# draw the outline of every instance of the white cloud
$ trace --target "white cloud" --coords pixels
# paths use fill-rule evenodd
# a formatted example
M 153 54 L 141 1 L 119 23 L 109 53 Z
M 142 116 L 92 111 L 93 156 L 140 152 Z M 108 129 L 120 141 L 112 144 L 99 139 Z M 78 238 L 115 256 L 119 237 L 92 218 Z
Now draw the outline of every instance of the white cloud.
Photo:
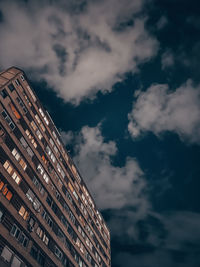
M 171 52 L 169 51 L 167 51 L 163 53 L 161 59 L 161 66 L 163 70 L 174 65 L 174 58 Z
M 14 65 L 18 66 L 32 73 L 37 78 L 46 80 L 51 87 L 66 101 L 71 101 L 76 104 L 86 97 L 94 97 L 98 90 L 104 92 L 111 91 L 112 87 L 117 81 L 121 81 L 125 72 L 130 71 L 135 72 L 139 63 L 149 60 L 157 51 L 158 43 L 145 29 L 145 18 L 136 18 L 132 26 L 121 27 L 121 24 L 125 25 L 128 20 L 132 19 L 133 15 L 142 10 L 144 0 L 129 1 L 112 0 L 104 1 L 89 1 L 82 11 L 76 7 L 80 4 L 84 4 L 80 1 L 70 1 L 67 6 L 64 1 L 60 1 L 53 4 L 48 1 L 43 2 L 42 4 L 37 1 L 28 1 L 27 3 L 11 1 L 1 1 L 0 6 L 4 19 L 0 26 L 1 44 L 0 49 L 1 67 L 4 68 Z M 75 6 L 70 8 L 70 5 Z
M 181 139 L 186 140 L 190 142 L 194 142 L 199 143 L 200 141 L 200 86 L 194 87 L 189 79 L 185 84 L 182 85 L 174 91 L 171 91 L 167 84 L 161 84 L 153 85 L 144 92 L 140 92 L 137 96 L 137 100 L 134 102 L 132 111 L 129 115 L 129 123 L 128 127 L 129 131 L 133 137 L 137 137 L 143 132 L 147 131 L 151 131 L 155 134 L 158 135 L 165 131 L 171 131 L 177 133 Z
M 121 167 L 114 166 L 111 158 L 117 154 L 116 144 L 112 141 L 106 142 L 101 134 L 99 126 L 94 128 L 92 128 L 85 126 L 77 136 L 75 136 L 75 154 L 74 160 L 79 168 L 82 175 L 97 204 L 100 209 L 113 208 L 119 209 L 127 205 L 131 205 L 137 209 L 137 214 L 145 214 L 148 207 L 145 191 L 146 187 L 146 183 L 144 179 L 144 175 L 136 160 L 132 158 L 127 158 L 125 164 Z

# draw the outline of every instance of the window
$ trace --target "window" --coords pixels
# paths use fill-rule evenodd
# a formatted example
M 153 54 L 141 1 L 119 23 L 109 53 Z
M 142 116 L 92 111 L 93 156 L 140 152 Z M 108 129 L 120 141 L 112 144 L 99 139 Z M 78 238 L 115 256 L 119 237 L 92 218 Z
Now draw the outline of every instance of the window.
M 33 208 L 38 212 L 40 212 L 41 203 L 39 201 L 35 196 L 35 194 L 29 189 L 26 194 L 26 195 L 30 202 L 32 202 Z
M 1 221 L 3 216 L 3 212 L 0 208 L 0 223 Z
M 42 241 L 47 245 L 48 245 L 49 241 L 49 239 L 45 233 L 44 233 Z
M 22 109 L 25 114 L 27 113 L 27 110 L 21 98 L 19 97 L 16 98 L 16 99 L 19 104 L 20 105 Z
M 26 88 L 28 89 L 28 90 L 34 101 L 36 101 L 36 99 L 35 95 L 34 95 L 32 90 L 31 89 L 29 85 L 28 84 Z
M 37 170 L 42 176 L 44 172 L 44 171 L 43 167 L 39 164 L 37 168 Z
M 25 206 L 21 206 L 20 210 L 19 211 L 19 215 L 23 217 L 24 220 L 27 220 L 29 215 L 29 212 L 23 207 Z
M 9 202 L 10 201 L 13 195 L 8 189 L 6 186 L 7 185 L 5 185 L 2 191 L 2 193 L 6 198 Z
M 15 125 L 11 119 L 10 117 L 4 109 L 2 112 L 3 113 L 1 113 L 4 118 L 8 124 L 11 129 L 14 130 L 15 129 Z
M 8 87 L 11 92 L 15 90 L 15 88 L 13 84 L 12 83 L 8 85 Z
M 56 189 L 55 194 L 58 201 L 60 198 L 60 194 Z
M 36 144 L 35 140 L 28 129 L 25 131 L 25 132 L 28 137 L 31 141 L 31 142 L 36 149 L 37 147 L 37 142 Z
M 76 192 L 74 191 L 73 190 L 73 194 L 78 201 L 79 198 Z
M 35 197 L 34 193 L 29 189 L 26 194 L 26 195 L 29 200 L 29 201 L 33 202 L 33 201 Z
M 15 147 L 12 151 L 12 153 L 15 158 L 19 163 L 23 169 L 25 171 L 27 167 L 27 165 L 24 160 L 23 160 L 21 156 Z
M 46 117 L 45 115 L 44 120 L 47 125 L 49 125 L 49 122 L 47 118 Z
M 31 256 L 42 266 L 44 266 L 45 261 L 45 257 L 41 250 L 36 247 L 37 246 L 33 245 L 30 252 Z
M 15 106 L 11 103 L 10 102 L 10 107 L 14 115 L 17 119 L 20 119 L 21 117 Z
M 25 81 L 25 79 L 23 75 L 20 75 L 21 80 L 24 81 Z
M 42 135 L 40 131 L 38 130 L 37 129 L 36 134 L 40 140 L 41 140 L 43 136 Z
M 48 185 L 49 182 L 49 178 L 47 174 L 45 173 L 44 172 L 43 178 Z
M 69 212 L 69 216 L 72 222 L 75 224 L 75 218 L 71 211 Z
M 0 123 L 0 135 L 2 138 L 5 134 L 5 133 Z
M 37 129 L 37 127 L 34 121 L 33 122 L 32 120 L 31 125 L 35 132 Z
M 37 231 L 36 229 L 36 233 L 41 239 L 43 235 L 43 230 L 38 226 Z
M 53 225 L 53 222 L 50 217 L 44 209 L 42 215 L 43 218 L 50 227 L 54 226 Z
M 15 255 L 14 256 L 12 262 L 11 267 L 19 267 L 23 265 L 20 265 L 24 262 Z
M 43 186 L 42 185 L 34 175 L 33 180 L 34 185 L 38 188 L 38 189 L 42 196 L 43 194 L 44 196 L 44 191 L 45 193 Z
M 6 246 L 5 246 L 1 254 L 1 257 L 4 258 L 5 261 L 9 263 L 11 260 L 11 256 L 12 258 L 13 252 Z
M 12 228 L 10 232 L 10 234 L 16 238 L 17 240 L 19 238 L 21 231 L 16 225 L 17 224 L 13 224 Z
M 8 95 L 7 91 L 5 90 L 7 89 L 3 89 L 0 93 L 3 98 L 5 99 Z
M 12 175 L 12 177 L 15 181 L 18 185 L 19 184 L 21 180 L 21 177 L 14 171 Z
M 0 181 L 0 191 L 2 191 L 2 193 L 6 198 L 9 202 L 10 201 L 13 195 L 11 191 L 8 189 L 6 184 L 1 180 Z
M 55 249 L 54 253 L 61 261 L 63 254 L 60 249 L 56 246 L 55 245 Z
M 30 147 L 29 147 L 27 143 L 23 137 L 21 137 L 20 140 L 21 145 L 25 148 L 29 156 L 32 158 L 34 154 Z
M 13 168 L 8 160 L 3 164 L 3 165 L 7 172 L 10 174 L 17 184 L 19 184 L 21 180 L 21 178 L 14 170 L 13 172 Z
M 15 83 L 18 87 L 20 84 L 19 80 L 17 79 L 16 78 Z
M 41 121 L 38 115 L 36 113 L 35 117 L 38 123 L 39 123 L 40 125 Z
M 28 245 L 29 240 L 26 235 L 22 232 L 19 238 L 19 242 L 22 246 L 26 248 Z

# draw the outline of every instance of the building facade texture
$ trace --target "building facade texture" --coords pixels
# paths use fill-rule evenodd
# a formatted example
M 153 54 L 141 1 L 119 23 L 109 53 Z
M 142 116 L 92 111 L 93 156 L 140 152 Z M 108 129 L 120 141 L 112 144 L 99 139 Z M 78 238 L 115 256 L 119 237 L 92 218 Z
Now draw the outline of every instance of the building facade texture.
M 47 266 L 52 267 L 56 266 L 103 267 L 111 267 L 110 244 L 110 233 L 88 190 L 73 161 L 70 157 L 63 144 L 60 135 L 49 114 L 44 109 L 30 85 L 24 72 L 17 68 L 13 67 L 0 73 L 0 266 L 20 267 L 25 266 Z

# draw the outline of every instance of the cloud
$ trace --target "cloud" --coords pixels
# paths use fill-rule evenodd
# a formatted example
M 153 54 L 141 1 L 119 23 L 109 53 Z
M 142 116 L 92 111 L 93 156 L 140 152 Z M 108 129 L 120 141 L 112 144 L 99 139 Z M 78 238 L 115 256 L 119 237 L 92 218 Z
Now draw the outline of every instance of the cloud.
M 194 87 L 190 79 L 184 84 L 180 86 L 180 87 L 173 91 L 169 89 L 168 85 L 164 84 L 158 84 L 150 86 L 145 92 L 139 91 L 137 93 L 137 99 L 133 104 L 133 108 L 129 116 L 129 123 L 128 127 L 129 131 L 133 138 L 139 136 L 143 132 L 149 131 L 153 132 L 157 136 L 166 131 L 171 131 L 177 133 L 182 140 L 186 140 L 192 143 L 200 143 L 200 86 Z
M 146 183 L 144 179 L 144 174 L 140 168 L 136 160 L 132 158 L 127 158 L 125 163 L 122 167 L 115 166 L 112 162 L 113 157 L 117 155 L 117 148 L 115 142 L 111 141 L 106 142 L 101 134 L 100 128 L 99 124 L 96 128 L 91 128 L 87 126 L 83 127 L 80 133 L 74 137 L 75 149 L 75 155 L 74 160 L 79 168 L 82 175 L 97 204 L 100 209 L 119 209 L 127 205 L 132 205 L 136 209 L 138 214 L 145 214 L 148 207 L 145 190 L 146 190 Z
M 169 51 L 167 51 L 163 53 L 161 59 L 161 66 L 163 70 L 174 65 L 174 58 L 171 52 Z
M 151 217 L 146 217 L 140 224 L 140 229 L 138 229 L 138 224 L 135 224 L 134 213 L 127 213 L 128 218 L 123 225 L 123 218 L 127 218 L 125 217 L 122 210 L 121 219 L 117 221 L 118 228 L 116 232 L 112 233 L 114 238 L 118 237 L 119 249 L 115 253 L 116 256 L 113 260 L 113 266 L 124 267 L 124 259 L 126 259 L 126 266 L 130 267 L 134 266 L 139 267 L 161 267 L 159 266 L 168 267 L 195 267 L 199 266 L 200 260 L 200 235 L 199 230 L 200 214 L 187 211 L 177 211 L 162 213 L 164 214 L 151 213 Z M 116 215 L 111 216 L 109 224 L 115 227 Z M 124 235 L 129 234 L 129 239 Z M 122 243 L 124 239 L 127 243 Z M 141 235 L 141 230 L 144 233 Z
M 167 25 L 168 21 L 166 17 L 165 16 L 161 16 L 161 17 L 157 23 L 157 27 L 159 31 L 160 30 L 162 29 Z
M 3 18 L 0 24 L 1 46 L 0 45 L 1 68 L 5 68 L 14 65 L 21 67 L 31 73 L 33 78 L 46 80 L 49 86 L 53 88 L 57 93 L 61 97 L 66 101 L 70 101 L 77 105 L 82 99 L 94 97 L 99 90 L 104 93 L 112 90 L 112 86 L 123 79 L 123 75 L 127 72 L 136 72 L 138 65 L 149 60 L 157 53 L 158 43 L 145 29 L 145 22 L 146 18 L 140 16 L 136 16 L 142 9 L 145 1 L 141 0 L 132 1 L 128 0 L 122 1 L 118 0 L 86 1 L 44 1 L 42 4 L 38 1 L 30 1 L 25 2 L 21 1 L 1 1 L 0 6 Z

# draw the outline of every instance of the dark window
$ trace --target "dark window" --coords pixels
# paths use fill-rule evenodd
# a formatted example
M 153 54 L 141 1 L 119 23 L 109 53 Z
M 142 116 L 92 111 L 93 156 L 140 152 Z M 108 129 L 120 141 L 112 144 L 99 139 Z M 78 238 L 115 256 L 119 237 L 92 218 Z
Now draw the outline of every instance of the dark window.
M 31 249 L 30 253 L 33 258 L 37 260 L 38 254 L 38 249 L 33 245 Z
M 0 93 L 3 98 L 5 99 L 8 95 L 7 91 L 5 90 L 7 89 L 3 89 Z
M 12 83 L 8 85 L 8 87 L 11 92 L 15 90 L 15 88 L 13 84 Z

